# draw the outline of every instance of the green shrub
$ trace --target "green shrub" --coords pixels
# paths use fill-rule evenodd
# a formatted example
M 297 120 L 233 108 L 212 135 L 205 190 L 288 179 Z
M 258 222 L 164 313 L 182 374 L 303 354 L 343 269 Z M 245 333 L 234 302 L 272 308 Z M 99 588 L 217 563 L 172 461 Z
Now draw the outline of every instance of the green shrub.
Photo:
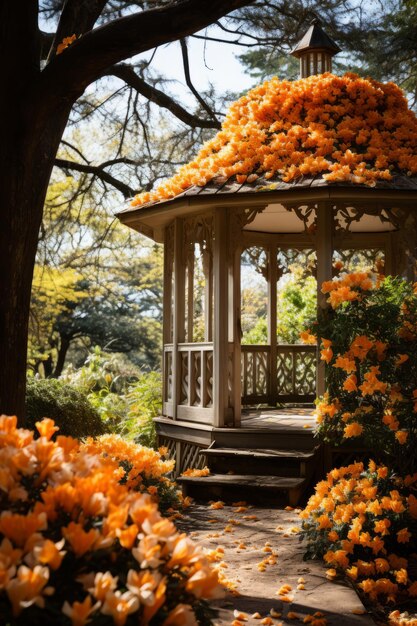
M 329 293 L 330 307 L 319 320 L 317 331 L 321 344 L 321 359 L 326 362 L 326 393 L 317 406 L 318 435 L 325 441 L 336 445 L 360 436 L 359 445 L 373 450 L 373 454 L 401 475 L 412 474 L 417 470 L 416 428 L 417 396 L 417 288 L 400 278 L 382 277 L 366 271 L 347 274 L 323 284 L 322 292 Z
M 162 406 L 162 390 L 161 375 L 158 371 L 144 372 L 131 367 L 119 359 L 118 355 L 108 355 L 96 347 L 92 351 L 81 368 L 68 367 L 61 377 L 65 382 L 84 391 L 90 403 L 98 413 L 107 430 L 146 446 L 156 448 L 156 434 L 153 418 L 161 414 Z
M 125 397 L 128 404 L 128 411 L 125 419 L 121 424 L 119 430 L 120 434 L 124 435 L 145 446 L 156 448 L 156 434 L 155 425 L 153 418 L 161 414 L 162 410 L 162 382 L 160 373 L 154 371 L 142 373 L 134 384 L 130 386 L 129 390 Z
M 95 346 L 88 355 L 81 367 L 75 368 L 71 363 L 62 374 L 61 379 L 70 384 L 83 389 L 87 392 L 99 392 L 112 393 L 122 395 L 126 392 L 130 384 L 135 382 L 142 371 L 127 360 L 124 355 L 116 354 L 109 354 L 102 351 L 100 347 Z
M 27 385 L 26 401 L 28 428 L 34 428 L 36 422 L 45 417 L 51 417 L 60 429 L 59 434 L 72 436 L 78 438 L 103 434 L 106 430 L 98 413 L 90 403 L 84 392 L 72 386 L 55 379 L 29 379 Z

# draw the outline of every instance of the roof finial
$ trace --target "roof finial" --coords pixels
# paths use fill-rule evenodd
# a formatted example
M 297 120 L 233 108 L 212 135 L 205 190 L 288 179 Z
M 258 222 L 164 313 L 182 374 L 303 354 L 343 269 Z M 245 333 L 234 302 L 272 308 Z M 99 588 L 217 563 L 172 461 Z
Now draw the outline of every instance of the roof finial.
M 315 13 L 310 27 L 302 38 L 291 52 L 292 55 L 300 59 L 300 78 L 305 78 L 314 74 L 319 74 L 332 71 L 332 57 L 336 54 L 341 51 L 340 47 L 328 36 L 322 28 L 320 19 Z

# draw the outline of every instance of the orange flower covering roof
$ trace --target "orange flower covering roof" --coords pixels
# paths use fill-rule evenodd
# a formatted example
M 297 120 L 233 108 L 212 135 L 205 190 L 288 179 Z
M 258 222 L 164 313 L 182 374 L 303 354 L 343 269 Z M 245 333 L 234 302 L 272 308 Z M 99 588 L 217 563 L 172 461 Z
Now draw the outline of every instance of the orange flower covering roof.
M 203 186 L 217 176 L 226 180 L 235 175 L 237 183 L 254 182 L 260 175 L 267 179 L 277 178 L 286 182 L 296 182 L 300 177 L 319 175 L 329 182 L 346 182 L 374 186 L 378 180 L 391 180 L 391 172 L 412 175 L 417 174 L 417 118 L 409 108 L 402 90 L 393 83 L 385 84 L 350 73 L 340 77 L 327 73 L 293 81 L 281 81 L 276 77 L 253 89 L 231 105 L 220 132 L 204 145 L 194 160 L 179 169 L 177 173 L 154 191 L 139 194 L 132 200 L 132 206 L 173 198 L 194 185 Z

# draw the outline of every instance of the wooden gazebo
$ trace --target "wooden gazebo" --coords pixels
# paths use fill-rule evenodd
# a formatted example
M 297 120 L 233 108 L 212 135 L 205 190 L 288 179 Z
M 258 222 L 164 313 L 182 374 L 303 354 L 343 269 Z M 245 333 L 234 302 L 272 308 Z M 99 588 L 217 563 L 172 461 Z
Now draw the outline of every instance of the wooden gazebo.
M 231 483 L 234 493 L 249 483 L 247 474 L 275 474 L 273 481 L 263 480 L 264 487 L 289 489 L 296 501 L 302 485 L 307 464 L 320 471 L 311 429 L 304 427 L 308 417 L 281 417 L 275 412 L 242 413 L 242 408 L 309 404 L 324 391 L 324 368 L 317 364 L 317 346 L 277 344 L 277 280 L 294 259 L 312 268 L 318 283 L 318 307 L 327 306 L 319 285 L 333 277 L 335 258 L 342 258 L 347 268 L 358 249 L 371 260 L 378 255 L 384 258 L 386 273 L 414 279 L 417 238 L 417 176 L 391 168 L 391 175 L 385 179 L 376 177 L 374 181 L 330 180 L 320 172 L 298 176 L 286 182 L 279 173 L 274 176 L 258 169 L 256 175 L 224 176 L 221 171 L 202 183 L 190 185 L 172 197 L 131 204 L 118 215 L 122 222 L 164 245 L 163 402 L 163 414 L 156 421 L 161 444 L 167 445 L 177 462 L 178 474 L 189 467 L 201 467 L 209 459 L 212 469 L 222 475 L 202 479 L 212 484 Z M 264 345 L 241 345 L 241 253 L 248 248 L 263 250 L 263 271 L 268 283 L 268 343 Z M 340 50 L 315 22 L 292 53 L 299 58 L 302 78 L 331 70 L 331 57 Z M 248 472 L 248 460 L 256 457 L 260 465 L 255 472 Z M 197 324 L 195 296 L 202 291 L 205 295 L 198 305 L 200 314 Z

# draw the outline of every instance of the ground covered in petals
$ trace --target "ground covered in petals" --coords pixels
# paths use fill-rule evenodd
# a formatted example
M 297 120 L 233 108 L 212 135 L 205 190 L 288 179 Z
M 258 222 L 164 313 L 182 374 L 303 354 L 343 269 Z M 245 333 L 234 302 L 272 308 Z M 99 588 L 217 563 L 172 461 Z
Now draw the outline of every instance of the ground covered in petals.
M 331 581 L 326 578 L 326 569 L 320 561 L 303 561 L 305 547 L 299 540 L 300 521 L 296 512 L 283 509 L 249 508 L 243 503 L 229 506 L 213 505 L 192 505 L 179 525 L 209 551 L 209 557 L 220 569 L 221 577 L 229 588 L 229 592 L 224 600 L 216 601 L 221 610 L 215 624 L 222 626 L 233 624 L 233 626 L 264 624 L 286 625 L 308 623 L 318 626 L 370 626 L 375 623 L 363 606 L 355 591 L 341 579 Z

